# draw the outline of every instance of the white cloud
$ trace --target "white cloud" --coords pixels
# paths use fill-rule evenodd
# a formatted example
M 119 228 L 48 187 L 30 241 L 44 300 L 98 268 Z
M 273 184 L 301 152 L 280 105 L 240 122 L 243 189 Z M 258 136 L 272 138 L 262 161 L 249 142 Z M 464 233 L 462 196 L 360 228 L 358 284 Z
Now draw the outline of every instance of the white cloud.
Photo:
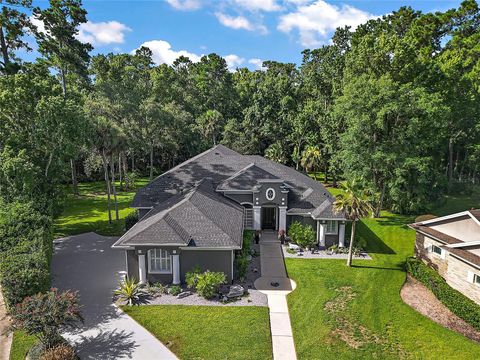
M 161 40 L 153 40 L 145 42 L 140 46 L 148 47 L 152 51 L 153 55 L 153 60 L 156 64 L 160 64 L 165 63 L 169 65 L 173 64 L 176 59 L 181 56 L 185 56 L 189 58 L 193 62 L 198 62 L 202 56 L 183 50 L 175 51 L 167 41 Z
M 96 23 L 88 21 L 79 25 L 78 30 L 77 39 L 83 42 L 87 42 L 96 45 L 120 44 L 124 42 L 125 33 L 132 31 L 128 26 L 116 21 L 102 22 Z M 46 32 L 44 22 L 32 15 L 30 18 L 32 24 L 36 26 L 38 31 L 42 33 Z
M 257 31 L 262 34 L 266 34 L 268 31 L 264 25 L 260 24 L 254 24 L 249 21 L 246 17 L 242 16 L 231 16 L 220 12 L 216 12 L 215 15 L 221 24 L 227 27 L 235 29 L 243 29 L 249 31 Z
M 178 10 L 189 11 L 195 10 L 199 9 L 202 5 L 200 0 L 165 0 L 167 1 L 169 5 Z
M 94 45 L 106 45 L 115 43 L 117 44 L 124 43 L 124 37 L 126 32 L 132 31 L 129 27 L 121 23 L 116 21 L 102 22 L 96 23 L 88 21 L 79 26 L 79 32 L 77 37 L 80 41 L 84 42 L 88 42 Z
M 278 11 L 282 9 L 281 6 L 278 5 L 276 0 L 234 0 L 235 3 L 243 8 L 244 8 L 250 11 Z
M 299 32 L 301 44 L 306 47 L 317 46 L 327 43 L 331 34 L 337 27 L 350 26 L 354 29 L 359 25 L 366 22 L 367 20 L 377 17 L 369 13 L 348 5 L 336 6 L 321 0 L 319 0 L 309 5 L 301 5 L 294 11 L 284 15 L 280 16 L 280 21 L 277 28 L 282 32 L 289 33 L 296 28 Z
M 266 69 L 263 66 L 263 60 L 257 58 L 253 58 L 248 60 L 248 62 L 254 66 L 256 70 L 261 70 Z
M 224 56 L 225 61 L 226 60 L 229 71 L 235 71 L 240 65 L 244 63 L 245 59 L 234 54 L 232 54 Z

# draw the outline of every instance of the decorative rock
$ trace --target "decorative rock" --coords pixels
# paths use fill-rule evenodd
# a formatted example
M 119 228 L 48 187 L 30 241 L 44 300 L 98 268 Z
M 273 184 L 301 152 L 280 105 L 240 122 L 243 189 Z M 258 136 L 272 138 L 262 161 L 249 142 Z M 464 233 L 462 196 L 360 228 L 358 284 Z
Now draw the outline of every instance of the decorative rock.
M 258 269 L 256 268 L 254 268 L 253 271 L 254 273 L 258 273 Z
M 192 295 L 193 293 L 190 291 L 184 291 L 177 295 L 177 299 L 181 299 Z
M 289 249 L 298 250 L 300 250 L 300 248 L 297 244 L 289 243 Z
M 228 297 L 226 298 L 232 298 L 239 297 L 243 296 L 244 292 L 244 290 L 243 286 L 239 285 L 232 285 L 230 288 L 229 292 L 226 296 Z

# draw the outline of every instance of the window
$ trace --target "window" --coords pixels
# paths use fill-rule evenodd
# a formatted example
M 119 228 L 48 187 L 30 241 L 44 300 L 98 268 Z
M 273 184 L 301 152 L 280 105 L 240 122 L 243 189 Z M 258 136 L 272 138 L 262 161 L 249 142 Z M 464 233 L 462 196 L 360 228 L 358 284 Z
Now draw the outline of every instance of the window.
M 272 188 L 268 188 L 266 192 L 266 198 L 267 200 L 272 201 L 275 197 L 275 190 Z
M 480 275 L 474 274 L 473 282 L 478 285 L 480 285 Z
M 148 251 L 148 269 L 149 273 L 171 273 L 171 257 L 169 251 L 162 249 L 152 249 Z
M 337 221 L 333 220 L 328 220 L 326 223 L 326 234 L 337 234 L 338 230 L 338 225 Z
M 247 229 L 253 229 L 253 210 L 252 206 L 248 204 L 244 204 L 244 228 Z
M 435 245 L 432 245 L 431 248 L 431 252 L 435 253 L 436 254 L 441 256 L 442 254 L 442 249 L 439 247 Z

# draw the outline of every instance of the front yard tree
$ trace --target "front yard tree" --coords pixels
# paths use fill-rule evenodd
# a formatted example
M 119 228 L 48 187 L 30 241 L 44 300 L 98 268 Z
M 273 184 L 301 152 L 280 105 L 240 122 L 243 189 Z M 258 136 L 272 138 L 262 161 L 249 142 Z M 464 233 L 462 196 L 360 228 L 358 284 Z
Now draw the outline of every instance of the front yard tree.
M 14 51 L 20 49 L 31 50 L 31 48 L 27 42 L 23 38 L 27 30 L 31 28 L 31 22 L 26 13 L 22 11 L 22 8 L 26 10 L 30 9 L 32 4 L 32 0 L 5 0 L 0 2 L 1 6 L 0 13 L 0 48 L 2 60 L 0 62 L 0 73 L 6 75 L 16 73 L 18 69 L 18 64 L 14 61 L 16 60 Z
M 355 237 L 356 227 L 357 221 L 364 217 L 366 217 L 372 209 L 371 201 L 364 191 L 358 189 L 356 180 L 351 182 L 346 182 L 342 183 L 343 193 L 336 196 L 336 200 L 333 205 L 336 212 L 344 214 L 348 220 L 352 221 L 351 235 L 347 262 L 347 266 L 351 266 L 352 262 L 353 245 Z
M 93 48 L 90 44 L 83 43 L 77 38 L 78 32 L 78 26 L 87 21 L 86 16 L 87 11 L 83 9 L 81 0 L 50 0 L 50 7 L 43 10 L 38 8 L 34 9 L 34 15 L 38 20 L 42 22 L 44 29 L 37 29 L 36 32 L 37 41 L 39 46 L 38 50 L 46 59 L 48 64 L 57 70 L 60 76 L 63 94 L 66 99 L 67 95 L 67 76 L 70 72 L 73 78 L 80 80 L 79 83 L 88 83 L 87 70 L 88 63 L 90 58 L 89 53 Z M 78 196 L 77 177 L 75 163 L 75 159 L 79 154 L 74 154 L 70 160 L 72 180 L 74 194 Z

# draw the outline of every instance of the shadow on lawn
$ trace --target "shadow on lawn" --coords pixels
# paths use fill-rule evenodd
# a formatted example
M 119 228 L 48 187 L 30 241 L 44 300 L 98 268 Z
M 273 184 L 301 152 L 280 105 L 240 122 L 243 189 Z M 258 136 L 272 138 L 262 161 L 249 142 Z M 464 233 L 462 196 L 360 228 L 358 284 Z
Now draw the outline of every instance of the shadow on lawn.
M 396 252 L 382 241 L 367 225 L 362 222 L 358 222 L 357 227 L 357 234 L 368 243 L 366 249 L 367 253 L 382 254 L 396 254 Z

